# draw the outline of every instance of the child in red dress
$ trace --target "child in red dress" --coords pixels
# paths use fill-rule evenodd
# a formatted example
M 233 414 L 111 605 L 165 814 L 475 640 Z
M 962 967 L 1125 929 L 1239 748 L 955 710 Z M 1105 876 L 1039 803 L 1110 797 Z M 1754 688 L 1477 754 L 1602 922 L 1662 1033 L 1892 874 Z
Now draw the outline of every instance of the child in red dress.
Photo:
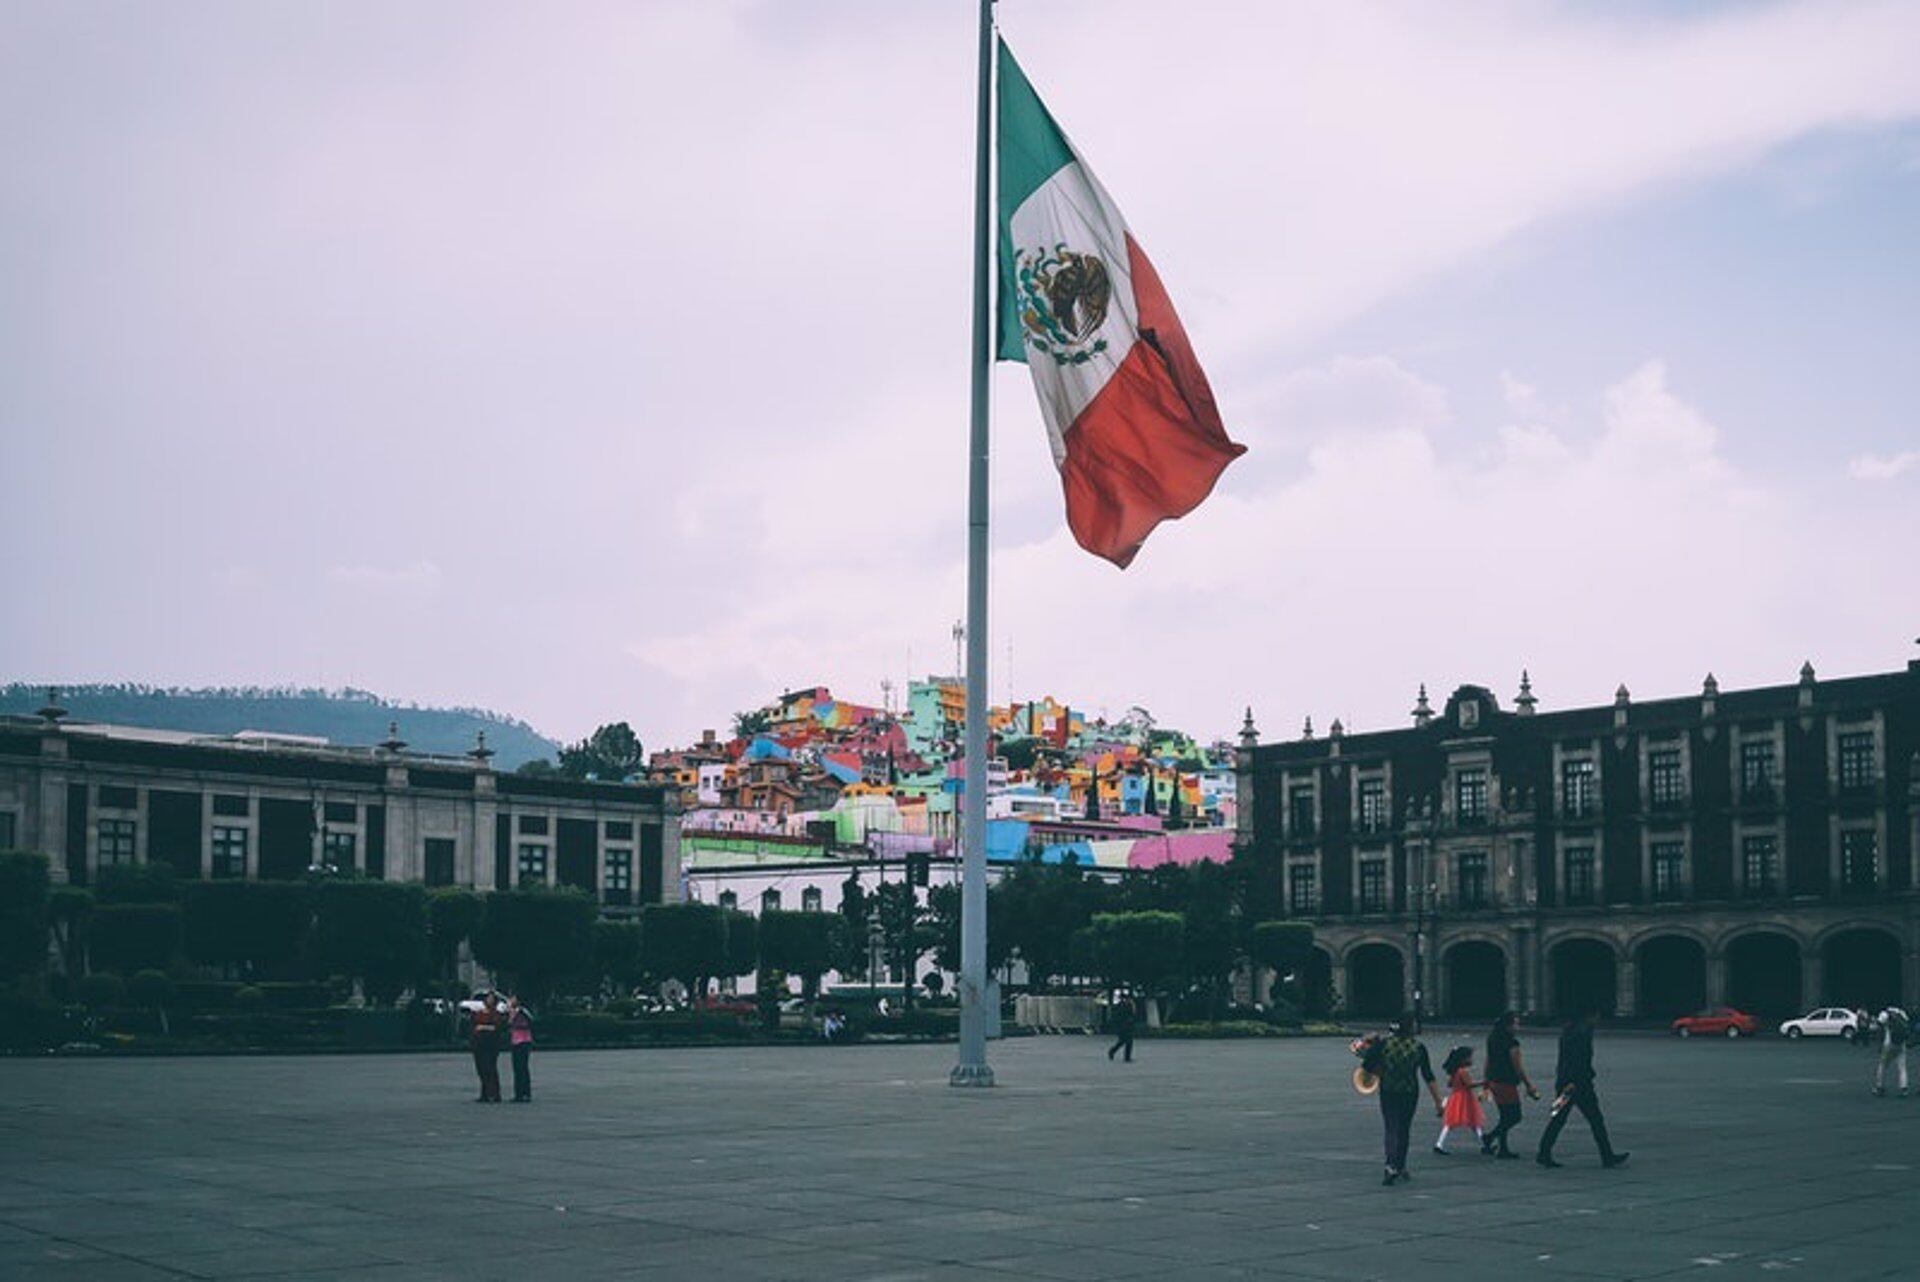
M 1463 1045 L 1451 1051 L 1442 1066 L 1448 1080 L 1450 1092 L 1444 1107 L 1442 1128 L 1434 1146 L 1434 1153 L 1447 1156 L 1446 1142 L 1451 1131 L 1458 1128 L 1471 1129 L 1477 1138 L 1483 1136 L 1484 1114 L 1476 1093 L 1485 1087 L 1486 1083 L 1473 1081 L 1471 1070 L 1473 1050 Z

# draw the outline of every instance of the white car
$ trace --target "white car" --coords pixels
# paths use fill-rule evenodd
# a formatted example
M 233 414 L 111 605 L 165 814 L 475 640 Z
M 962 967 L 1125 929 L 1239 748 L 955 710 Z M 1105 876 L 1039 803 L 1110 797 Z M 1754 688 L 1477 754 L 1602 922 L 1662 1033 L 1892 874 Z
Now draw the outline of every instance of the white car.
M 1780 1026 L 1780 1033 L 1790 1039 L 1819 1036 L 1855 1037 L 1859 1028 L 1859 1018 L 1855 1012 L 1844 1008 L 1831 1007 L 1816 1009 L 1801 1017 L 1783 1022 Z

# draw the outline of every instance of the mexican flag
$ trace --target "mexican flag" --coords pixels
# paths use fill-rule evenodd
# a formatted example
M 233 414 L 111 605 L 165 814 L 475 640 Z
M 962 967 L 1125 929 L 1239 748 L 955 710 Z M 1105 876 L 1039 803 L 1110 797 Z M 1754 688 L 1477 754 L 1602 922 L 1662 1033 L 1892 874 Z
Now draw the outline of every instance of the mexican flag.
M 1160 279 L 1108 195 L 1056 124 L 1002 41 L 998 50 L 998 215 L 1001 282 L 997 356 L 1029 365 L 1065 494 L 1068 524 L 1080 546 L 1125 568 L 1160 521 L 1183 516 L 1205 499 L 1227 464 L 1246 450 L 1227 437 L 1209 386 Z

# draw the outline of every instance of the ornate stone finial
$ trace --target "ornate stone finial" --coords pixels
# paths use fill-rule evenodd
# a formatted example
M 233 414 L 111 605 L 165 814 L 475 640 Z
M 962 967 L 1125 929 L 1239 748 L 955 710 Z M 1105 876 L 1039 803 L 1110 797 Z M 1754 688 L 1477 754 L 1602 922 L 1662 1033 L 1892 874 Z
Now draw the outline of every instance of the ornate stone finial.
M 1336 739 L 1342 738 L 1344 734 L 1344 729 L 1343 724 L 1340 719 L 1336 718 L 1331 725 L 1329 733 L 1331 738 Z
M 1239 737 L 1241 746 L 1250 749 L 1256 747 L 1258 743 L 1258 734 L 1249 705 L 1246 709 L 1244 718 Z
M 1309 714 L 1305 719 L 1301 738 L 1304 740 L 1311 740 L 1314 736 L 1311 717 Z
M 1809 660 L 1804 662 L 1799 671 L 1799 679 L 1801 684 L 1808 685 L 1814 684 L 1816 675 L 1814 667 Z
M 1534 714 L 1537 700 L 1532 691 L 1529 672 L 1523 668 L 1518 695 L 1515 702 L 1518 715 L 1529 716 Z
M 1627 706 L 1630 702 L 1630 692 L 1623 682 L 1616 690 L 1615 699 L 1615 705 L 1621 707 Z
M 378 746 L 390 754 L 397 754 L 407 746 L 405 742 L 399 738 L 397 721 L 390 721 L 387 739 L 381 742 Z
M 1713 673 L 1709 672 L 1704 679 L 1702 689 L 1703 697 L 1710 698 L 1717 696 L 1719 692 L 1719 686 L 1716 678 Z
M 484 766 L 495 754 L 493 750 L 487 746 L 484 728 L 476 732 L 476 742 L 474 747 L 468 751 L 467 755 Z
M 1426 687 L 1422 682 L 1419 687 L 1416 705 L 1411 714 L 1417 727 L 1424 727 L 1430 723 L 1434 715 L 1430 705 Z
M 46 689 L 46 704 L 37 711 L 37 715 L 50 727 L 57 726 L 60 720 L 69 715 L 68 710 L 61 706 L 58 687 L 50 685 Z

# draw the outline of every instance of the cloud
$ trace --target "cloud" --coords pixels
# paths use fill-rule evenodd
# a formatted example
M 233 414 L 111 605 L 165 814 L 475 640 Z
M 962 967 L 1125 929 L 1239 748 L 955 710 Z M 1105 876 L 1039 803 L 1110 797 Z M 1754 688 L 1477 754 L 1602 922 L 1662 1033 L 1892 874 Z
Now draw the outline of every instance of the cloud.
M 325 572 L 328 583 L 342 588 L 378 592 L 429 592 L 437 589 L 442 579 L 441 569 L 433 562 L 428 560 L 417 560 L 390 566 L 368 565 L 335 565 Z
M 1855 479 L 1869 481 L 1882 481 L 1894 479 L 1920 466 L 1920 451 L 1906 451 L 1884 456 L 1869 453 L 1856 456 L 1848 463 L 1848 473 Z

